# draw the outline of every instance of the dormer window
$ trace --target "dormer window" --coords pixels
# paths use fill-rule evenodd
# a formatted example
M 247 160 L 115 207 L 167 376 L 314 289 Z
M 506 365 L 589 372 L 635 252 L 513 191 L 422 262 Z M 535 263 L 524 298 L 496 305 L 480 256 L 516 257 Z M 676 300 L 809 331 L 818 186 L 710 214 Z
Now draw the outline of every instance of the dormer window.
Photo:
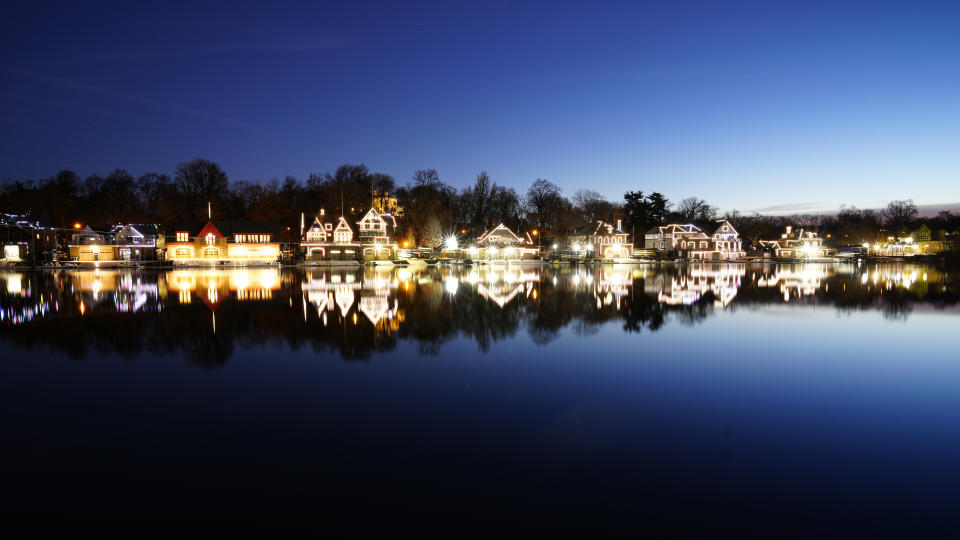
M 176 232 L 176 241 L 179 242 L 188 242 L 189 240 L 189 233 L 187 232 Z
M 216 237 L 212 233 L 208 233 L 205 237 L 205 241 L 207 245 L 213 245 L 215 242 Z

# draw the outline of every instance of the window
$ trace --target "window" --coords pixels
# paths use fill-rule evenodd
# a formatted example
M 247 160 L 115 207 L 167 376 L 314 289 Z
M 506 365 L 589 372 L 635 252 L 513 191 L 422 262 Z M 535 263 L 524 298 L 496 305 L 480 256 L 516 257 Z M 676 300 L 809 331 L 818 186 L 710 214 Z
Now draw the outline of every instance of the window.
M 175 257 L 178 258 L 186 258 L 190 257 L 190 250 L 187 248 L 178 248 L 175 252 Z
M 187 232 L 176 232 L 176 241 L 179 242 L 188 242 L 189 240 L 189 233 Z

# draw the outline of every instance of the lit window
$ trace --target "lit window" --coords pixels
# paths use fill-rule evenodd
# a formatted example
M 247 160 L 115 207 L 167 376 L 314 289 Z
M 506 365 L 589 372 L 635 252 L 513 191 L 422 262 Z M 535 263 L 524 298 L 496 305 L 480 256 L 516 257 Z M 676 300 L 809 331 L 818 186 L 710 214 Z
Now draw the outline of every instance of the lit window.
M 189 234 L 186 232 L 177 232 L 176 235 L 176 241 L 179 242 L 185 242 L 189 241 Z

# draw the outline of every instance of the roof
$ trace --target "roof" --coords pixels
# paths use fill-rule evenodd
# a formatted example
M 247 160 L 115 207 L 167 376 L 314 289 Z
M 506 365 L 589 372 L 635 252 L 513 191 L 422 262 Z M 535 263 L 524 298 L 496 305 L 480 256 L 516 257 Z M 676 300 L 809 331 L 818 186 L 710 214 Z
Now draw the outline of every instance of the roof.
M 186 222 L 178 222 L 172 223 L 166 226 L 166 234 L 173 234 L 176 232 L 188 232 L 191 237 L 196 237 L 210 222 L 224 237 L 230 237 L 236 234 L 248 234 L 253 233 L 272 234 L 275 239 L 279 239 L 281 231 L 281 227 L 278 223 L 238 221 L 218 221 Z
M 524 242 L 525 240 L 511 231 L 503 222 L 502 222 L 492 229 L 484 232 L 481 236 L 477 238 L 477 242 L 483 242 L 488 236 L 496 231 L 503 231 L 507 233 L 513 237 L 517 242 Z
M 337 221 L 336 225 L 334 226 L 333 231 L 335 232 L 339 229 L 346 228 L 354 235 L 356 235 L 356 229 L 344 216 L 340 216 Z
M 626 234 L 625 232 L 619 229 L 612 224 L 599 220 L 594 231 L 594 235 L 603 234 L 615 235 L 616 234 Z M 605 227 L 606 231 L 600 231 Z

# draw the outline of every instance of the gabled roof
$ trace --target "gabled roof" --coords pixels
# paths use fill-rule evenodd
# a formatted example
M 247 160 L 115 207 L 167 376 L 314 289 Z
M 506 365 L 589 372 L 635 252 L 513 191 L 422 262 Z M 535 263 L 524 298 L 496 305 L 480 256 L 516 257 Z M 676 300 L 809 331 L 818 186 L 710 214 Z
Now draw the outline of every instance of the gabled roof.
M 236 234 L 271 234 L 274 240 L 280 239 L 281 229 L 280 224 L 269 222 L 229 221 L 222 221 L 218 220 L 215 224 L 215 228 L 220 232 L 222 237 L 230 237 Z M 208 221 L 206 222 L 177 222 L 170 224 L 165 227 L 166 234 L 173 234 L 177 232 L 187 232 L 192 237 L 201 236 L 200 232 L 204 230 L 208 224 L 213 224 L 214 222 Z
M 89 225 L 85 225 L 83 228 L 75 233 L 73 234 L 84 235 L 98 235 L 100 234 L 96 232 L 91 229 Z
M 728 220 L 724 219 L 720 219 L 716 221 L 717 226 L 713 234 L 714 236 L 721 232 L 721 230 L 724 225 L 728 226 L 730 230 L 726 234 L 735 234 L 739 236 L 738 232 Z
M 216 238 L 223 238 L 225 237 L 218 228 L 214 225 L 212 221 L 208 221 L 206 225 L 202 228 L 196 236 L 199 237 L 205 237 L 209 234 L 213 234 Z
M 377 212 L 375 208 L 371 207 L 357 222 L 359 224 L 372 214 L 373 216 L 385 224 L 387 224 L 386 220 L 384 220 L 382 216 Z
M 350 224 L 344 216 L 340 216 L 336 225 L 333 230 L 334 232 L 345 229 L 350 231 L 354 235 L 356 235 L 356 231 L 354 227 Z
M 599 220 L 594 231 L 594 235 L 603 234 L 611 235 L 620 234 L 626 234 L 625 232 L 619 229 L 612 224 Z
M 692 224 L 671 224 L 659 227 L 660 232 L 664 234 L 673 233 L 698 233 L 705 234 L 700 228 Z
M 525 240 L 514 233 L 502 222 L 492 229 L 483 233 L 477 240 L 478 243 L 483 242 L 488 236 L 496 231 L 500 231 L 508 233 L 511 236 L 518 242 L 522 242 Z
M 131 225 L 126 225 L 118 231 L 118 234 L 125 232 L 127 236 L 132 236 L 139 237 L 143 238 L 145 236 L 142 233 Z

